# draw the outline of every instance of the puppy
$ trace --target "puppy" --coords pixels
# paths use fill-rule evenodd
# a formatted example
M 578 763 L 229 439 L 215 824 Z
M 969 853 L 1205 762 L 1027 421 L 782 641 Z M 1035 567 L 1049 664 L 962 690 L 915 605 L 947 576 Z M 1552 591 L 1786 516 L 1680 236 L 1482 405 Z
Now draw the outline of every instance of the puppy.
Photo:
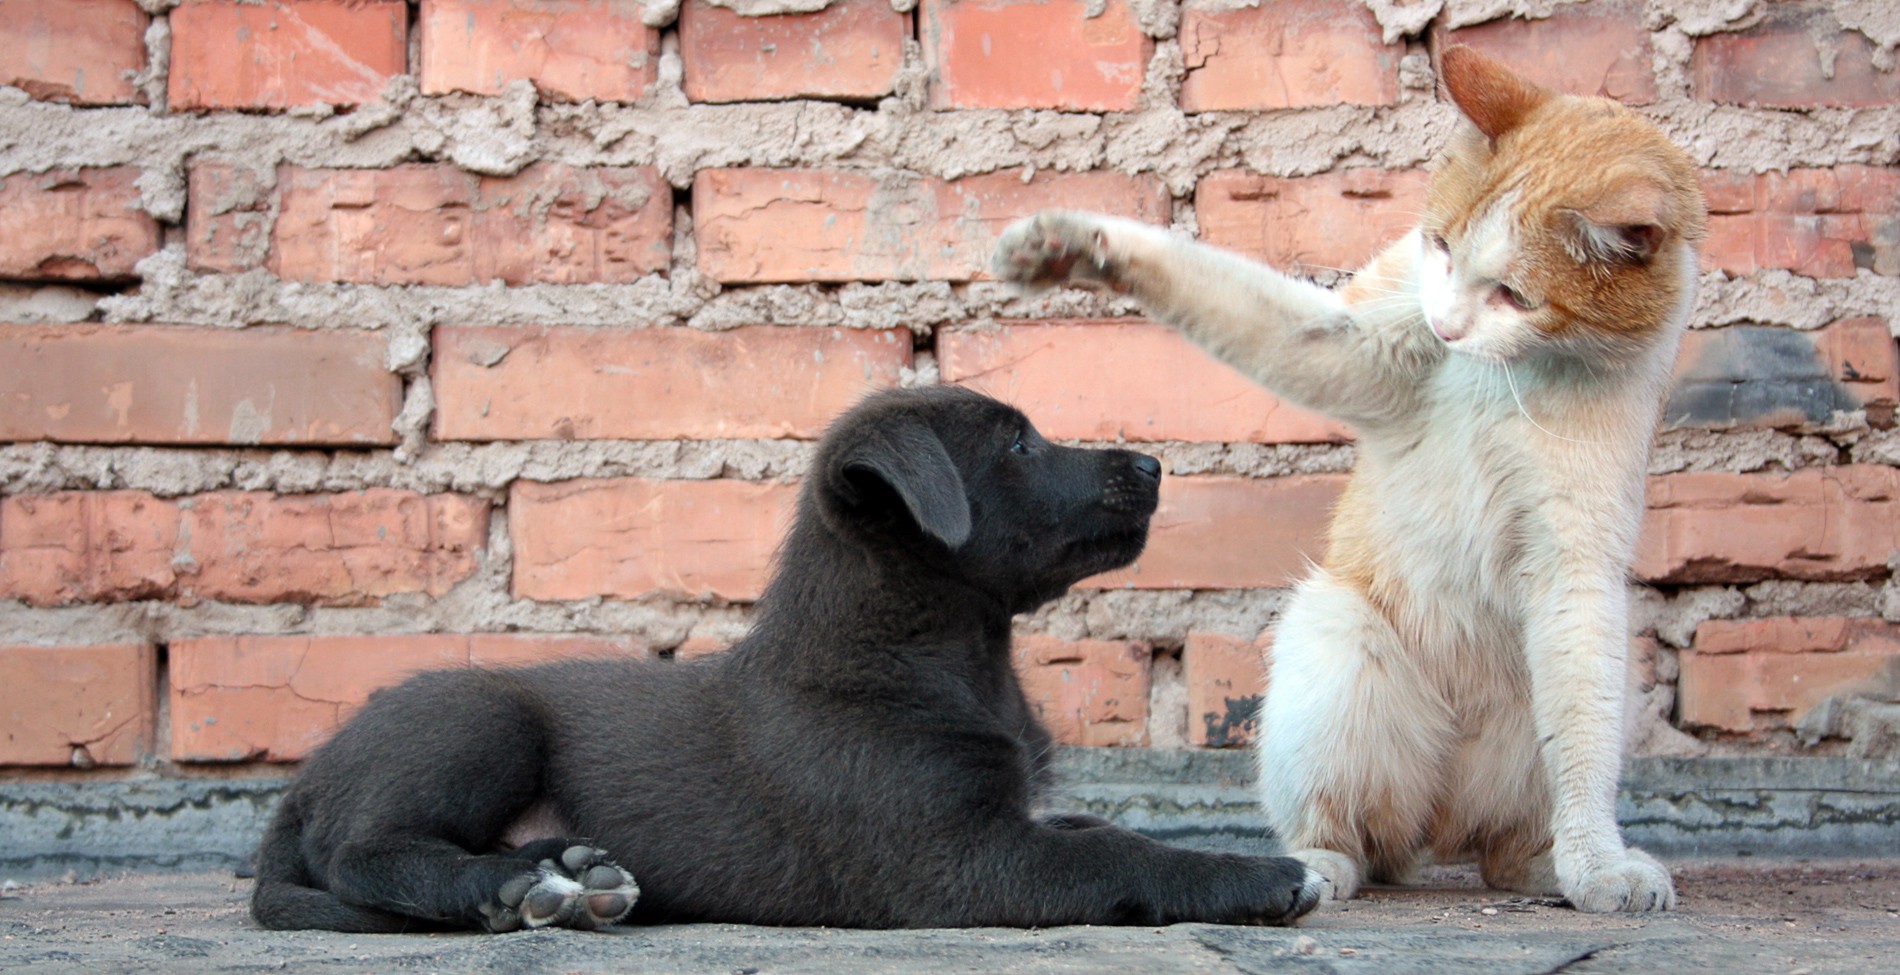
M 620 921 L 704 921 L 861 927 L 1044 926 L 1068 924 L 1289 923 L 1314 907 L 1321 881 L 1296 860 L 1185 851 L 1086 816 L 1037 817 L 1050 745 L 1011 669 L 1010 619 L 1141 553 L 1158 496 L 1159 462 L 1131 451 L 1069 449 L 1047 443 L 1020 412 L 968 390 L 940 387 L 877 393 L 838 420 L 820 445 L 752 634 L 727 653 L 689 662 L 571 661 L 515 670 L 429 672 L 379 694 L 312 759 L 286 795 L 262 844 L 251 911 L 263 927 L 371 932 L 465 928 L 499 931 L 553 925 L 590 929 Z M 512 826 L 551 813 L 561 832 L 507 848 Z

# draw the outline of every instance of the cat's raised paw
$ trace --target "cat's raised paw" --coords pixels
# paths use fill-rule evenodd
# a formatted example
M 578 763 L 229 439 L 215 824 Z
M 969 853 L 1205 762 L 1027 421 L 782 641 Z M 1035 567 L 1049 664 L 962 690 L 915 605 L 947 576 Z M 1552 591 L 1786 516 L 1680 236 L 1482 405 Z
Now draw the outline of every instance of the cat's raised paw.
M 1565 896 L 1575 908 L 1586 913 L 1649 912 L 1674 909 L 1676 896 L 1669 873 L 1655 858 L 1639 850 L 1629 849 L 1619 858 L 1610 860 L 1565 884 Z
M 992 273 L 1000 279 L 1034 287 L 1046 287 L 1071 283 L 1080 283 L 1116 286 L 1118 271 L 1108 249 L 1105 222 L 1093 215 L 1058 211 L 1046 211 L 1011 225 L 1000 238 L 992 258 Z

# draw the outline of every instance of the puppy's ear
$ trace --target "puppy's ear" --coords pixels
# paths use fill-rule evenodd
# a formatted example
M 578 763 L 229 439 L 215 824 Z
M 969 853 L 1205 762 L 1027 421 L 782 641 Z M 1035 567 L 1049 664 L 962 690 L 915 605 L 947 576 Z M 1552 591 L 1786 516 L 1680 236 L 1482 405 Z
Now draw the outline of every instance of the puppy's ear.
M 911 518 L 926 533 L 954 549 L 967 541 L 971 531 L 971 514 L 961 478 L 937 434 L 921 420 L 908 419 L 871 428 L 867 437 L 844 452 L 831 475 L 833 490 L 849 505 L 864 504 L 877 489 L 869 481 L 880 483 L 901 500 Z

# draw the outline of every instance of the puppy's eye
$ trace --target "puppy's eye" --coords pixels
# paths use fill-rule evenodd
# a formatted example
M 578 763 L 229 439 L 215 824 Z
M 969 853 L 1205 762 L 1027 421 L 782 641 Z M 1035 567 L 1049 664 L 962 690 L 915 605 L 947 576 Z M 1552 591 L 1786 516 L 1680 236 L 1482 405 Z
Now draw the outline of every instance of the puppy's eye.
M 1011 453 L 1019 455 L 1028 455 L 1031 451 L 1024 432 L 1019 431 L 1015 437 L 1009 448 Z

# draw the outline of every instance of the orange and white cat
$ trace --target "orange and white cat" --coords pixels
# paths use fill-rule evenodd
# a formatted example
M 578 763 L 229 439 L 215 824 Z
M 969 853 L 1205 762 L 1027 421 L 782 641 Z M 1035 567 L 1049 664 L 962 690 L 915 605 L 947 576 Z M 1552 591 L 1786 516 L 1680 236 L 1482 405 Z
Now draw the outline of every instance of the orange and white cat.
M 1422 223 L 1334 292 L 1144 224 L 1084 213 L 1046 212 L 1008 229 L 994 258 L 998 276 L 1029 285 L 1088 282 L 1132 294 L 1151 313 L 1284 397 L 1353 424 L 1359 462 L 1338 507 L 1325 562 L 1300 584 L 1277 628 L 1259 743 L 1261 800 L 1276 833 L 1344 899 L 1366 879 L 1402 881 L 1427 853 L 1442 861 L 1477 860 L 1490 886 L 1565 897 L 1582 911 L 1667 910 L 1676 899 L 1667 869 L 1623 841 L 1615 818 L 1628 647 L 1626 578 L 1643 510 L 1646 459 L 1693 294 L 1706 212 L 1691 161 L 1650 123 L 1608 99 L 1566 96 L 1537 87 L 1469 48 L 1442 54 L 1442 81 L 1467 121 L 1433 173 Z

